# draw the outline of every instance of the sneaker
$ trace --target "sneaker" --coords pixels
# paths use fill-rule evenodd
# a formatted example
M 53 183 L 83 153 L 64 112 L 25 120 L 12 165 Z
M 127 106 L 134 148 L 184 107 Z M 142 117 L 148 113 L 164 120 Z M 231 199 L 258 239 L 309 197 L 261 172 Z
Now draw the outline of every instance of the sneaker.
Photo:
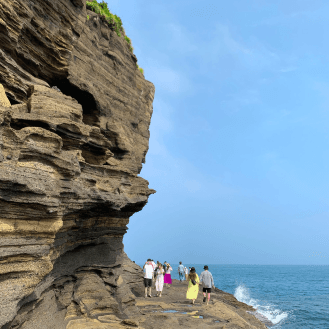
M 152 296 L 150 294 L 148 297 L 152 298 Z

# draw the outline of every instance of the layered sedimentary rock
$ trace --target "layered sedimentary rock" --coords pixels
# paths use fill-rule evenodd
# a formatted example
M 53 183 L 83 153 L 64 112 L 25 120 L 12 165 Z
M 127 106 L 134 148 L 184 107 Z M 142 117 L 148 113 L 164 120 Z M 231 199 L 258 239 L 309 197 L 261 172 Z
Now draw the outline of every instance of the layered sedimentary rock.
M 204 308 L 199 296 L 197 308 L 191 313 L 185 297 L 186 287 L 180 283 L 163 293 L 162 302 L 144 299 L 141 268 L 129 260 L 123 249 L 122 240 L 131 216 L 142 209 L 154 191 L 148 188 L 148 182 L 138 175 L 147 154 L 154 88 L 137 68 L 136 59 L 124 37 L 124 30 L 119 37 L 104 18 L 86 9 L 86 0 L 0 0 L 0 329 L 97 329 L 137 327 L 147 329 L 163 327 L 247 329 L 266 328 L 261 322 L 246 312 L 254 309 L 234 300 L 233 296 L 217 291 L 213 295 L 214 302 L 209 309 Z M 199 315 L 204 317 L 205 322 L 200 322 Z
M 131 52 L 123 34 L 120 38 L 99 15 L 87 10 L 85 0 L 0 0 L 0 104 L 0 328 L 80 328 L 76 321 L 82 318 L 96 319 L 107 316 L 105 323 L 120 327 L 123 319 L 128 318 L 137 312 L 134 298 L 139 289 L 137 284 L 141 275 L 140 269 L 129 260 L 123 251 L 122 239 L 130 216 L 143 208 L 153 190 L 149 189 L 147 181 L 138 176 L 148 148 L 149 130 L 155 86 L 146 80 L 136 66 L 137 59 Z

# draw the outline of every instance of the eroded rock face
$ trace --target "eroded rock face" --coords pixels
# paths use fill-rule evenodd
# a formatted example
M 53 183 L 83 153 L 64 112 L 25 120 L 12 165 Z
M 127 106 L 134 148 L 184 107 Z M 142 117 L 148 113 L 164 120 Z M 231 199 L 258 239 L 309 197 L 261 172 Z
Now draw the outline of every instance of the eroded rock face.
M 146 80 L 136 67 L 136 60 L 123 36 L 118 37 L 98 15 L 86 10 L 85 0 L 59 0 L 55 1 L 35 0 L 0 0 L 0 104 L 0 328 L 75 328 L 71 320 L 107 318 L 106 323 L 119 323 L 137 312 L 134 297 L 140 293 L 137 283 L 141 278 L 140 268 L 132 263 L 124 253 L 122 241 L 130 216 L 143 208 L 153 190 L 148 189 L 148 182 L 138 176 L 148 148 L 149 130 L 155 86 Z

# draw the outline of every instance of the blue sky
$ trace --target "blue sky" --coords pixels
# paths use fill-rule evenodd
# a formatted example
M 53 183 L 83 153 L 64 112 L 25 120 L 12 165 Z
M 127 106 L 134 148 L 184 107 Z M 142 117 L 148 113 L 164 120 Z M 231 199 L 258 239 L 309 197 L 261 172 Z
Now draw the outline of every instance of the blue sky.
M 329 264 L 328 234 L 329 230 L 329 151 L 329 68 L 328 61 L 329 1 L 290 0 L 170 1 L 117 0 L 108 2 L 111 11 L 121 17 L 127 34 L 131 38 L 139 65 L 145 70 L 145 78 L 154 83 L 156 90 L 151 128 L 150 149 L 141 174 L 157 192 L 142 211 L 131 218 L 128 232 L 124 238 L 125 250 L 131 259 L 141 264 L 147 258 L 175 263 L 181 260 L 186 263 L 233 264 Z

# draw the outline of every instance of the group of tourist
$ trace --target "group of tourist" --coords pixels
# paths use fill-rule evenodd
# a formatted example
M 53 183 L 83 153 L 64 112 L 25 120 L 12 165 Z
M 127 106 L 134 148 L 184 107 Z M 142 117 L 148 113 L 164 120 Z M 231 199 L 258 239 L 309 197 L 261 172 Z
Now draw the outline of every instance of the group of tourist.
M 188 288 L 186 294 L 186 298 L 192 300 L 192 305 L 197 298 L 199 290 L 199 284 L 202 284 L 203 288 L 203 301 L 208 305 L 210 298 L 211 290 L 214 286 L 214 282 L 213 277 L 207 265 L 204 266 L 204 270 L 199 277 L 193 266 L 188 269 L 181 263 L 183 262 L 179 262 L 178 270 L 179 278 L 180 282 L 184 281 L 184 276 L 188 284 Z M 151 292 L 152 286 L 154 280 L 157 298 L 161 296 L 165 284 L 168 288 L 172 283 L 171 273 L 173 269 L 170 264 L 165 261 L 162 265 L 158 260 L 156 264 L 152 259 L 148 259 L 143 267 L 144 275 L 145 298 L 152 297 Z

